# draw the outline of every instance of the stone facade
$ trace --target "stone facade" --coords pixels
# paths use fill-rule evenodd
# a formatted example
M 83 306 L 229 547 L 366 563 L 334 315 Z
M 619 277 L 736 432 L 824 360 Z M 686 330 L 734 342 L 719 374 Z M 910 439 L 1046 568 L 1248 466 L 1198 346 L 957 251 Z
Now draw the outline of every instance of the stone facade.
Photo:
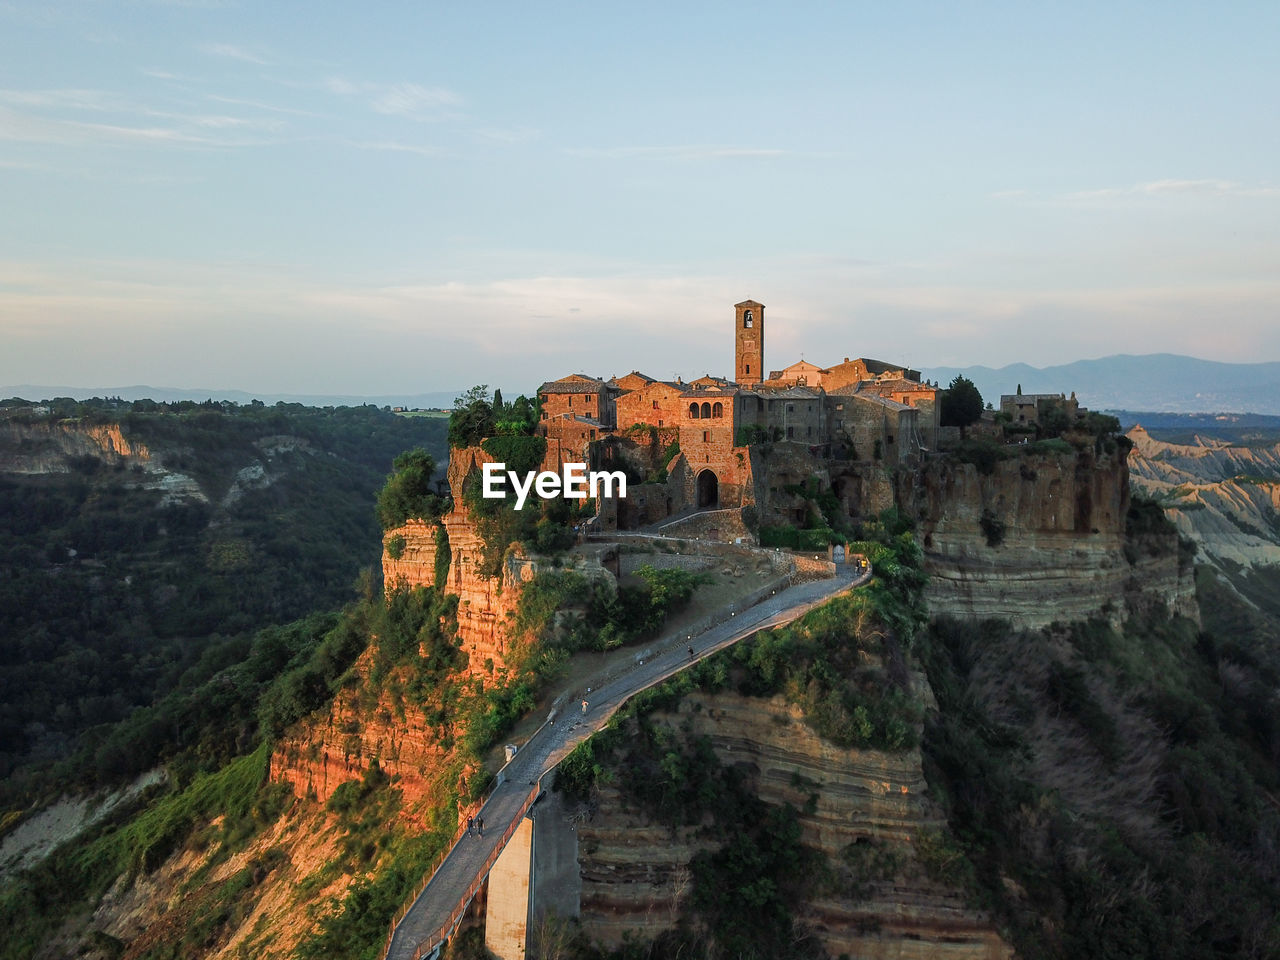
M 637 370 L 607 381 L 578 373 L 542 384 L 540 433 L 549 440 L 545 468 L 557 470 L 566 462 L 592 463 L 604 442 L 624 438 L 642 447 L 653 443 L 640 428 L 663 432 L 662 450 L 650 450 L 631 465 L 641 476 L 661 485 L 629 493 L 637 502 L 601 508 L 601 528 L 651 523 L 684 510 L 744 506 L 764 500 L 757 484 L 772 481 L 752 466 L 752 448 L 742 443 L 794 443 L 821 457 L 869 464 L 893 468 L 939 446 L 937 387 L 921 381 L 920 373 L 904 366 L 867 358 L 848 359 L 827 368 L 803 359 L 764 378 L 764 305 L 747 299 L 734 307 L 735 381 L 708 374 L 690 382 L 657 380 Z M 875 494 L 861 481 L 856 495 L 839 495 L 851 505 L 885 504 L 878 479 Z M 679 456 L 657 462 L 673 439 L 679 441 Z
M 750 299 L 735 305 L 735 381 L 743 385 L 759 384 L 764 376 L 764 305 Z

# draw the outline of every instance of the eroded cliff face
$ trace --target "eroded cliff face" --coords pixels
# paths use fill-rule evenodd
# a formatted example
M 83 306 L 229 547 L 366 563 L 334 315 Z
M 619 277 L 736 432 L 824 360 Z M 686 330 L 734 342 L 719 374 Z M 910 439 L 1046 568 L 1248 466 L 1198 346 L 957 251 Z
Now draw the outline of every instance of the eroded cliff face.
M 839 748 L 821 739 L 803 722 L 798 708 L 777 697 L 765 700 L 723 692 L 689 694 L 674 715 L 654 715 L 653 722 L 684 730 L 689 738 L 707 737 L 720 761 L 740 769 L 761 799 L 772 805 L 790 804 L 798 810 L 803 843 L 839 864 L 850 846 L 872 844 L 892 857 L 895 867 L 854 896 L 833 889 L 802 904 L 794 917 L 830 954 L 901 960 L 932 958 L 1002 958 L 1012 956 L 988 917 L 967 907 L 962 892 L 930 879 L 915 852 L 914 841 L 945 824 L 928 797 L 919 750 L 897 753 Z M 615 946 L 629 929 L 646 939 L 674 926 L 692 890 L 689 862 L 702 847 L 696 826 L 673 831 L 626 803 L 615 787 L 603 787 L 595 813 L 577 824 L 581 881 L 581 920 L 588 937 Z
M 138 465 L 146 468 L 152 465 L 151 454 L 146 445 L 127 439 L 118 423 L 94 424 L 77 420 L 26 422 L 0 419 L 0 472 L 24 474 L 65 473 L 71 469 L 69 461 L 79 457 L 93 456 L 110 465 Z
M 1197 617 L 1191 564 L 1180 560 L 1175 537 L 1135 544 L 1126 540 L 1126 515 L 1129 504 L 1129 477 L 1123 451 L 1097 457 L 1091 450 L 1068 454 L 1024 455 L 997 462 L 991 474 L 981 473 L 976 466 L 946 458 L 930 459 L 915 472 L 902 474 L 899 480 L 899 503 L 917 522 L 929 580 L 926 596 L 931 614 L 978 618 L 1005 618 L 1028 627 L 1100 616 L 1123 619 L 1127 609 L 1159 603 L 1180 614 Z
M 402 790 L 405 811 L 442 802 L 445 796 L 464 793 L 464 783 L 442 779 L 450 754 L 442 729 L 429 720 L 422 705 L 402 693 L 404 679 L 394 672 L 372 691 L 366 681 L 373 664 L 373 647 L 360 656 L 352 671 L 358 679 L 338 692 L 325 713 L 315 714 L 298 724 L 277 744 L 271 756 L 269 779 L 292 785 L 296 797 L 312 797 L 324 804 L 342 782 L 360 779 L 374 761 L 385 774 L 398 779 L 396 785 Z M 475 774 L 475 770 L 461 770 L 459 778 Z
M 399 527 L 386 531 L 383 538 L 382 572 L 384 585 L 390 590 L 401 584 L 408 587 L 429 587 L 434 585 L 437 553 L 440 547 L 442 525 L 414 519 Z M 397 547 L 392 547 L 393 542 L 397 543 Z
M 1243 447 L 1200 438 L 1195 444 L 1174 444 L 1156 440 L 1139 425 L 1127 433 L 1134 444 L 1129 460 L 1135 489 L 1160 500 L 1179 532 L 1197 543 L 1205 560 L 1217 566 L 1251 568 L 1261 566 L 1280 566 L 1280 447 Z

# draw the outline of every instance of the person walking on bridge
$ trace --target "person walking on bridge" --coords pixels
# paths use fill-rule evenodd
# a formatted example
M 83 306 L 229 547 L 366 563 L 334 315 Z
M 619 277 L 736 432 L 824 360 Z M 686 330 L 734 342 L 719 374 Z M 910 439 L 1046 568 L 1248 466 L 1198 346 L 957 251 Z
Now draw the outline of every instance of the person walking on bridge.
M 588 701 L 584 698 L 581 702 L 581 706 L 583 715 L 587 714 L 588 705 Z

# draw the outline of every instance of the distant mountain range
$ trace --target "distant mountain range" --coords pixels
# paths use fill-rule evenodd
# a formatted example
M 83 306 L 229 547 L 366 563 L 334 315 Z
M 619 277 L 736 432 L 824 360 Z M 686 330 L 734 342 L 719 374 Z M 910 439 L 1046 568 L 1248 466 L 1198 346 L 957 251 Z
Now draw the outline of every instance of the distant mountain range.
M 1229 412 L 1280 415 L 1280 362 L 1232 364 L 1167 354 L 1119 355 L 1042 368 L 1020 363 L 994 369 L 986 366 L 924 368 L 923 375 L 945 387 L 958 373 L 973 381 L 986 400 L 998 406 L 1000 394 L 1014 393 L 1020 384 L 1024 393 L 1075 393 L 1082 404 L 1096 410 L 1135 410 L 1170 413 L 1210 413 Z M 0 387 L 0 398 L 17 397 L 40 401 L 58 396 L 85 399 L 96 396 L 165 401 L 215 399 L 247 404 L 254 399 L 273 404 L 280 401 L 316 406 L 363 405 L 421 408 L 449 408 L 461 390 L 379 396 L 264 394 L 207 388 L 191 389 L 143 386 L 92 387 L 18 385 Z
M 1240 364 L 1216 362 L 1169 354 L 1119 355 L 1042 368 L 1019 363 L 995 369 L 986 366 L 926 368 L 923 375 L 945 387 L 958 373 L 973 381 L 985 399 L 998 407 L 1000 394 L 1013 394 L 1020 383 L 1024 393 L 1075 393 L 1082 404 L 1094 410 L 1135 410 L 1172 413 L 1247 412 L 1280 416 L 1280 362 Z
M 268 404 L 280 402 L 297 403 L 309 406 L 357 406 L 369 404 L 380 407 L 387 406 L 426 409 L 451 408 L 455 397 L 465 391 L 442 391 L 408 395 L 357 396 L 353 395 L 310 395 L 250 393 L 245 391 L 208 388 L 155 387 L 144 385 L 101 387 L 26 385 L 0 386 L 0 399 L 19 398 L 34 401 L 65 397 L 81 400 L 97 397 L 129 400 L 149 399 L 161 402 L 224 400 L 244 405 L 255 399 Z

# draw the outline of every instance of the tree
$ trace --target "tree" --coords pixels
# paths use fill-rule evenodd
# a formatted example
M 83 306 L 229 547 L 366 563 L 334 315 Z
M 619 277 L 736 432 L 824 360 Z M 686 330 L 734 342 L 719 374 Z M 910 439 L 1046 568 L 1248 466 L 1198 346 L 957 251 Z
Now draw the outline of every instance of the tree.
M 443 499 L 433 491 L 430 480 L 435 468 L 434 460 L 425 450 L 419 448 L 401 453 L 393 462 L 393 470 L 377 499 L 377 515 L 384 531 L 399 526 L 410 518 L 434 520 L 442 513 L 444 506 Z
M 959 426 L 963 433 L 966 427 L 980 419 L 984 406 L 983 398 L 974 383 L 962 375 L 956 375 L 940 399 L 940 421 L 942 426 Z
M 496 424 L 493 404 L 488 400 L 488 385 L 478 385 L 468 390 L 455 401 L 449 425 L 448 439 L 451 448 L 461 448 L 478 445 L 486 438 L 494 435 Z M 496 398 L 501 401 L 500 392 Z

